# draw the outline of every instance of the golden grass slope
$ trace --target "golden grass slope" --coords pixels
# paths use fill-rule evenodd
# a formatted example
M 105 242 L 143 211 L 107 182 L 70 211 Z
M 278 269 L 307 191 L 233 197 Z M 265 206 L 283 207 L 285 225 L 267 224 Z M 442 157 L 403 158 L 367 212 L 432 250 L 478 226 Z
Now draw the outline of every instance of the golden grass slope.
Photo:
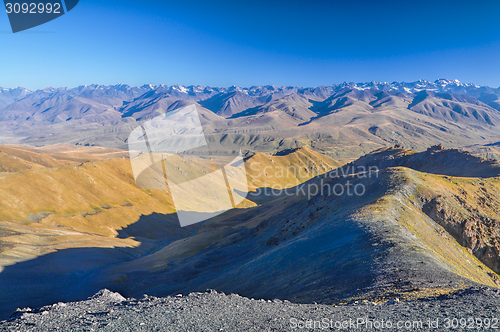
M 59 144 L 51 146 L 38 147 L 7 145 L 0 145 L 0 172 L 19 172 L 32 169 L 47 168 L 54 168 L 72 165 L 78 165 L 79 163 L 96 160 L 104 160 L 116 158 L 128 157 L 128 152 L 123 150 L 97 147 L 90 147 L 74 146 L 67 144 Z
M 0 172 L 18 172 L 31 169 L 35 169 L 47 167 L 58 167 L 75 164 L 73 162 L 64 160 L 58 160 L 49 155 L 23 149 L 11 146 L 0 146 Z
M 86 246 L 130 246 L 138 243 L 116 238 L 117 232 L 138 220 L 142 216 L 154 214 L 171 214 L 176 211 L 168 191 L 159 190 L 149 190 L 138 187 L 133 177 L 130 160 L 123 157 L 124 151 L 94 147 L 78 147 L 67 145 L 59 145 L 40 148 L 12 146 L 1 146 L 0 150 L 5 154 L 4 159 L 0 159 L 0 182 L 0 249 L 0 265 L 32 258 L 56 249 Z M 283 177 L 279 180 L 283 183 L 292 183 L 301 182 L 338 164 L 330 158 L 306 149 L 300 149 L 285 156 L 268 156 L 261 154 L 256 155 L 247 162 L 247 170 L 260 172 L 264 170 L 276 174 L 276 166 L 287 166 L 299 164 L 309 168 L 296 176 Z M 239 207 L 254 206 L 253 202 L 245 200 Z M 251 187 L 258 185 L 253 183 L 253 176 L 248 176 Z M 248 162 L 253 163 L 251 170 Z M 268 179 L 272 184 L 277 181 Z
M 261 153 L 257 153 L 246 160 L 247 167 L 247 171 L 252 188 L 267 187 L 276 187 L 295 186 L 305 181 L 334 169 L 344 164 L 337 161 L 330 157 L 307 148 L 299 148 L 286 155 L 269 155 Z

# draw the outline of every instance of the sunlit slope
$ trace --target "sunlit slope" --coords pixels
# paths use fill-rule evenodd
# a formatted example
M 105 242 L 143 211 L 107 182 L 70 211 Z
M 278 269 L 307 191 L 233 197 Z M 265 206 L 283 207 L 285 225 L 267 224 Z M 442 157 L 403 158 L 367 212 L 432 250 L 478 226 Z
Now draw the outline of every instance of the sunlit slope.
M 0 163 L 0 167 L 5 171 L 0 173 L 0 270 L 9 265 L 30 259 L 59 250 L 71 248 L 92 248 L 136 247 L 141 243 L 130 239 L 116 239 L 117 231 L 137 221 L 141 216 L 156 213 L 168 214 L 175 211 L 167 194 L 161 191 L 148 191 L 137 187 L 131 173 L 130 160 L 113 157 L 123 154 L 123 151 L 90 147 L 74 147 L 62 145 L 54 147 L 36 148 L 21 146 L 0 147 L 5 157 Z M 143 232 L 146 236 L 155 234 L 159 229 L 150 229 Z M 22 166 L 27 164 L 31 167 L 12 167 L 12 159 Z M 87 269 L 95 269 L 98 265 L 87 264 Z M 113 256 L 122 257 L 118 251 Z M 143 250 L 148 250 L 148 245 L 143 246 Z M 164 224 L 170 225 L 170 221 Z
M 165 192 L 158 191 L 150 192 L 137 187 L 130 173 L 130 165 L 128 159 L 114 159 L 101 162 L 89 162 L 79 166 L 67 166 L 60 168 L 46 168 L 15 173 L 0 173 L 0 240 L 0 269 L 12 264 L 32 259 L 59 250 L 74 248 L 106 248 L 135 247 L 142 244 L 132 239 L 116 239 L 117 231 L 137 221 L 142 216 L 154 213 L 169 214 L 175 211 Z M 89 260 L 77 268 L 89 271 L 97 268 L 104 263 L 98 259 L 93 260 L 85 257 L 72 257 L 73 262 Z M 164 230 L 174 221 L 168 221 L 160 228 L 142 230 L 145 236 L 153 236 L 160 229 Z M 110 254 L 113 261 L 125 259 L 119 251 L 114 251 Z M 144 252 L 148 251 L 154 243 L 146 243 L 141 247 Z
M 59 167 L 69 165 L 74 165 L 75 163 L 68 160 L 58 160 L 47 154 L 44 154 L 12 146 L 0 146 L 0 172 L 18 172 L 26 170 L 48 167 L 50 168 L 55 167 Z
M 5 173 L 0 176 L 0 218 L 24 223 L 39 222 L 51 225 L 63 225 L 79 231 L 91 232 L 111 236 L 115 234 L 115 229 L 123 227 L 136 220 L 140 214 L 150 214 L 154 212 L 165 213 L 173 213 L 173 208 L 165 192 L 159 191 L 148 191 L 137 187 L 131 174 L 130 163 L 128 159 L 113 159 L 108 161 L 99 162 L 89 162 L 79 166 L 70 166 L 54 169 L 48 168 L 13 174 Z
M 294 149 L 283 155 L 269 155 L 261 153 L 257 153 L 246 160 L 248 174 L 251 186 L 255 188 L 262 187 L 269 187 L 282 188 L 295 186 L 318 175 L 323 174 L 336 168 L 343 164 L 327 156 L 310 149 L 304 148 Z
M 125 157 L 128 157 L 128 152 L 123 150 L 98 147 L 92 147 L 74 146 L 67 144 L 58 144 L 52 146 L 38 147 L 7 145 L 0 145 L 0 172 L 19 172 L 32 169 L 47 168 L 56 168 L 70 165 L 74 166 L 86 161 L 103 160 Z
M 73 246 L 78 247 L 82 236 L 92 235 L 115 238 L 120 230 L 139 220 L 141 216 L 156 214 L 175 216 L 175 208 L 168 190 L 144 189 L 137 186 L 132 171 L 130 160 L 126 158 L 108 158 L 121 152 L 97 147 L 73 147 L 66 145 L 40 148 L 18 147 L 1 147 L 3 151 L 8 152 L 8 162 L 0 163 L 0 167 L 11 167 L 11 171 L 0 173 L 0 220 L 3 220 L 0 235 L 2 255 L 7 255 L 6 251 L 15 243 L 22 245 L 23 249 L 17 249 L 29 256 L 42 254 L 43 250 L 35 249 L 58 243 L 66 232 L 80 236 Z M 276 166 L 285 166 L 299 163 L 324 170 L 337 163 L 328 157 L 300 148 L 286 156 L 268 156 L 259 154 L 251 158 L 252 162 L 258 160 L 251 168 L 247 160 L 247 170 L 251 170 L 277 172 Z M 200 176 L 212 171 L 200 167 L 189 159 L 185 160 L 181 158 L 178 162 L 185 174 L 189 173 L 193 176 Z M 307 173 L 304 169 L 302 177 L 289 177 L 285 174 L 281 181 L 294 184 L 298 181 L 307 179 L 316 174 L 310 168 Z M 11 160 L 27 163 L 29 159 L 37 168 L 19 169 L 12 173 Z M 155 237 L 156 229 L 145 229 L 140 232 L 146 236 Z M 256 206 L 253 202 L 246 200 L 239 207 Z M 87 246 L 102 246 L 94 241 L 86 242 Z M 51 236 L 37 236 L 37 232 L 49 232 Z M 74 160 L 93 159 L 93 161 L 78 163 Z M 65 248 L 72 247 L 71 241 L 65 241 Z M 9 261 L 16 261 L 15 255 L 9 254 Z M 253 177 L 249 176 L 248 179 L 251 189 Z M 18 259 L 23 259 L 23 254 L 19 252 Z M 124 244 L 114 243 L 120 246 Z
M 17 155 L 25 154 L 24 161 L 30 158 L 39 165 L 38 169 L 21 171 L 13 174 L 6 172 L 0 174 L 0 219 L 26 223 L 39 222 L 53 225 L 58 224 L 67 226 L 77 230 L 94 232 L 106 235 L 114 235 L 113 230 L 129 224 L 136 216 L 132 211 L 143 214 L 160 213 L 170 213 L 174 211 L 171 199 L 167 191 L 142 189 L 136 185 L 132 172 L 130 160 L 123 158 L 115 158 L 103 161 L 93 161 L 75 165 L 75 162 L 58 160 L 48 154 L 36 153 L 26 150 L 1 147 L 6 151 L 16 151 Z M 249 174 L 248 179 L 251 187 L 259 186 L 261 176 L 270 184 L 282 182 L 296 184 L 336 167 L 339 163 L 326 156 L 306 149 L 298 149 L 282 156 L 269 156 L 262 154 L 256 154 L 245 162 Z M 182 159 L 178 161 L 179 166 L 184 167 L 186 172 L 199 171 L 193 175 L 201 176 L 210 170 L 195 167 L 192 159 Z M 135 217 L 127 217 L 123 214 L 133 214 Z M 83 155 L 89 155 L 88 151 L 83 151 Z M 74 165 L 65 166 L 69 163 Z M 74 158 L 78 156 L 69 155 Z
M 37 152 L 46 154 L 50 154 L 53 158 L 57 159 L 78 161 L 80 162 L 96 160 L 106 160 L 116 158 L 128 158 L 129 154 L 128 151 L 119 149 L 109 148 L 105 148 L 97 146 L 82 146 L 67 144 L 58 144 L 54 145 L 49 145 L 33 148 Z M 29 149 L 29 146 L 24 148 Z

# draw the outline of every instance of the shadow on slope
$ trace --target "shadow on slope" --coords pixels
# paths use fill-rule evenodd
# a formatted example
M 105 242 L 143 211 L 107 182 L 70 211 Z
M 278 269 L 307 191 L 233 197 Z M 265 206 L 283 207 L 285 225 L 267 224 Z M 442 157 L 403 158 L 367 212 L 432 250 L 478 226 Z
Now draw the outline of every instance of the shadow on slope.
M 315 302 L 331 303 L 358 298 L 380 298 L 393 295 L 405 298 L 420 297 L 480 283 L 495 285 L 486 272 L 476 272 L 480 262 L 462 249 L 453 239 L 439 236 L 441 227 L 421 212 L 414 217 L 419 220 L 406 222 L 393 216 L 403 206 L 393 205 L 385 206 L 381 201 L 392 199 L 393 191 L 405 192 L 409 179 L 404 171 L 389 170 L 374 178 L 360 178 L 356 175 L 333 179 L 321 176 L 296 187 L 294 196 L 278 195 L 262 206 L 229 212 L 226 217 L 206 222 L 192 237 L 174 242 L 148 256 L 116 265 L 101 271 L 95 281 L 102 287 L 115 283 L 111 288 L 128 296 L 139 296 L 144 293 L 160 296 L 210 289 L 251 297 L 269 299 L 277 298 L 306 303 Z M 344 184 L 350 180 L 353 186 L 364 183 L 367 194 L 362 197 L 328 195 L 322 191 L 309 199 L 306 194 L 313 184 L 324 185 Z M 426 238 L 427 232 L 436 233 L 438 237 Z
M 132 260 L 148 254 L 172 241 L 192 235 L 197 228 L 192 226 L 181 228 L 175 214 L 165 216 L 155 213 L 147 216 L 143 216 L 135 223 L 126 228 L 119 231 L 118 238 L 123 239 L 132 237 L 141 242 L 140 246 L 133 248 L 74 248 L 61 250 L 23 262 L 8 266 L 0 273 L 0 319 L 5 319 L 18 308 L 31 307 L 39 307 L 58 302 L 65 302 L 85 299 L 97 291 L 92 281 L 94 277 L 99 270 L 121 262 Z
M 62 250 L 33 260 L 6 267 L 0 275 L 0 318 L 4 318 L 18 307 L 43 305 L 55 302 L 82 299 L 105 287 L 128 296 L 139 297 L 145 293 L 156 296 L 203 291 L 209 288 L 250 297 L 267 299 L 280 298 L 304 303 L 317 302 L 329 303 L 362 298 L 370 298 L 426 296 L 479 283 L 494 285 L 487 268 L 446 233 L 444 229 L 422 211 L 421 191 L 428 190 L 428 196 L 434 195 L 434 181 L 421 173 L 402 168 L 392 168 L 391 163 L 369 178 L 360 173 L 342 176 L 332 176 L 336 171 L 319 176 L 274 197 L 269 197 L 261 206 L 232 210 L 198 225 L 180 229 L 174 215 L 148 215 L 119 232 L 119 238 L 135 237 L 142 244 L 136 248 L 90 248 Z M 362 184 L 365 189 L 364 195 L 334 194 L 333 188 L 348 187 L 347 181 L 351 187 Z M 359 164 L 370 164 L 367 159 L 360 159 Z M 396 149 L 391 160 L 401 151 Z
M 297 198 L 290 197 L 287 204 L 283 200 L 259 207 L 229 211 L 200 225 L 184 228 L 178 226 L 175 215 L 156 215 L 146 216 L 119 232 L 118 238 L 134 237 L 142 244 L 136 248 L 87 248 L 62 250 L 28 261 L 6 267 L 0 275 L 0 318 L 4 319 L 18 307 L 37 307 L 61 301 L 67 302 L 87 298 L 104 286 L 127 296 L 140 296 L 144 293 L 159 295 L 196 291 L 211 288 L 226 292 L 236 292 L 250 297 L 290 299 L 305 302 L 334 300 L 345 297 L 347 293 L 368 287 L 374 278 L 373 264 L 382 246 L 373 251 L 371 236 L 355 223 L 346 221 L 336 213 L 330 216 L 328 222 L 319 222 L 323 219 L 309 220 L 314 206 L 305 202 L 295 205 Z M 311 209 L 304 209 L 303 204 L 309 204 Z

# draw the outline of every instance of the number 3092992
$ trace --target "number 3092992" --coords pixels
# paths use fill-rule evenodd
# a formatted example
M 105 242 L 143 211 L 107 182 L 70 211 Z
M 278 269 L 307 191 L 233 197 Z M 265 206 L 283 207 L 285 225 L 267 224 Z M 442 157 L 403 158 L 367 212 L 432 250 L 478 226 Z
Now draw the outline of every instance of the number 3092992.
M 45 3 L 21 3 L 23 4 L 17 3 L 6 3 L 6 10 L 8 14 L 14 13 L 16 14 L 20 13 L 27 14 L 40 14 L 44 13 L 51 14 L 49 13 L 57 14 L 61 14 L 61 7 L 60 3 L 55 3 L 53 4 L 49 3 L 43 4 Z

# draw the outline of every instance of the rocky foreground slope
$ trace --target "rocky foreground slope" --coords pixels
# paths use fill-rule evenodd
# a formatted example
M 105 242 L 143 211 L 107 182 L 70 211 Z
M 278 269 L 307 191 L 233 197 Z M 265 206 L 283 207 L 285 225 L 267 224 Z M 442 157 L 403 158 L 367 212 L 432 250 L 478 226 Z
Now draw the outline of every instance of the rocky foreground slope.
M 161 298 L 146 296 L 140 299 L 126 299 L 119 294 L 104 290 L 85 301 L 70 303 L 59 303 L 39 309 L 24 308 L 17 311 L 6 321 L 0 323 L 0 330 L 5 331 L 187 331 L 273 331 L 318 330 L 378 331 L 383 330 L 406 331 L 481 330 L 494 331 L 500 329 L 500 291 L 486 288 L 470 288 L 447 295 L 418 301 L 401 301 L 395 297 L 384 303 L 362 301 L 346 305 L 296 304 L 279 300 L 255 300 L 232 294 L 227 295 L 213 291 L 201 293 L 192 293 L 184 297 L 180 296 Z

